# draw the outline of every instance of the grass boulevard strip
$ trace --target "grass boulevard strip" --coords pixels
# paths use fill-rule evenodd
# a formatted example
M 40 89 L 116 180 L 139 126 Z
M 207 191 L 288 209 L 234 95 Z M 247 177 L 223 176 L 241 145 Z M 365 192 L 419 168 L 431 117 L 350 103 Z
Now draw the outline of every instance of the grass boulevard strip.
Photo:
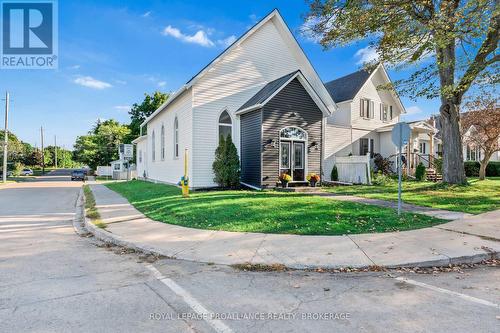
M 142 181 L 132 181 L 106 184 L 107 187 L 123 196 L 142 213 L 154 220 L 187 227 L 203 229 L 247 232 L 284 233 L 302 235 L 335 235 L 398 231 L 422 228 L 444 223 L 444 220 L 412 213 L 404 213 L 399 217 L 394 209 L 349 202 L 343 202 L 330 199 L 296 193 L 241 191 L 205 191 L 193 192 L 188 200 L 181 197 L 179 188 L 173 186 Z

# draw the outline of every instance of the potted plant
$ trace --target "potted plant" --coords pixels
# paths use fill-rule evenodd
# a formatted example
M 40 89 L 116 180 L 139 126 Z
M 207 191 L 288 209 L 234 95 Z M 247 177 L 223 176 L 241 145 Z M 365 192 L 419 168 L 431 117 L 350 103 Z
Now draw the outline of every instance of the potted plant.
M 283 188 L 284 188 L 288 187 L 288 183 L 292 180 L 292 177 L 288 174 L 285 172 L 280 175 L 279 179 Z
M 306 178 L 312 187 L 316 187 L 317 182 L 319 182 L 320 178 L 320 176 L 314 173 L 309 173 Z

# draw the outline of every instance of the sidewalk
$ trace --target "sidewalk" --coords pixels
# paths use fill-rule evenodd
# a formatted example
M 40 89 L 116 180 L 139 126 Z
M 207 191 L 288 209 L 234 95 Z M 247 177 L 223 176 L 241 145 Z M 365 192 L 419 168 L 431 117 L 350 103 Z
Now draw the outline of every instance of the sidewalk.
M 416 213 L 434 217 L 447 220 L 456 220 L 474 216 L 474 215 L 468 213 L 444 210 L 427 207 L 419 206 L 407 203 L 402 203 L 402 211 Z M 392 201 L 347 195 L 342 195 L 325 192 L 314 192 L 310 194 L 342 201 L 347 201 L 367 204 L 390 208 L 397 209 L 398 205 L 397 201 Z
M 264 264 L 273 264 L 280 263 L 292 268 L 318 268 L 363 267 L 374 265 L 391 267 L 404 266 L 441 266 L 453 263 L 465 263 L 476 262 L 496 256 L 500 250 L 500 210 L 465 218 L 430 228 L 401 232 L 336 236 L 307 236 L 276 234 L 246 233 L 202 230 L 176 226 L 150 220 L 128 203 L 126 199 L 102 185 L 91 185 L 102 221 L 107 225 L 105 231 L 89 225 L 90 230 L 105 238 L 112 239 L 118 243 L 179 259 L 220 264 L 237 264 L 241 263 Z

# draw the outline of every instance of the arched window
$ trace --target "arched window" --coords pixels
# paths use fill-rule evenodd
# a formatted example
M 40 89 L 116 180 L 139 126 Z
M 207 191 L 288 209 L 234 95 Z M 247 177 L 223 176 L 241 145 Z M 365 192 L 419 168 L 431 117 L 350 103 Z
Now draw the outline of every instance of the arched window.
M 162 123 L 161 132 L 161 160 L 164 160 L 165 158 L 165 128 L 163 124 Z
M 177 158 L 179 157 L 179 139 L 178 118 L 176 117 L 174 121 L 174 157 Z
M 307 138 L 307 133 L 301 129 L 296 127 L 289 127 L 282 129 L 280 133 L 280 137 L 283 139 L 297 140 L 301 140 L 305 141 Z
M 222 136 L 227 139 L 227 136 L 232 135 L 232 121 L 230 116 L 227 111 L 223 111 L 225 112 L 222 112 L 219 118 L 218 128 L 219 130 L 219 135 L 218 137 Z
M 152 136 L 152 160 L 154 163 L 155 159 L 155 132 L 153 129 Z

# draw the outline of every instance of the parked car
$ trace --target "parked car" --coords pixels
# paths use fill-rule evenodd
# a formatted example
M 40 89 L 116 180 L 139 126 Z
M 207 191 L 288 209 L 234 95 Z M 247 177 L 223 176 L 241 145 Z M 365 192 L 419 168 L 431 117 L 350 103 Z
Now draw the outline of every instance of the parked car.
M 83 170 L 73 170 L 71 174 L 71 181 L 78 180 L 84 181 L 85 179 L 85 174 Z
M 12 177 L 13 173 L 12 171 L 7 171 L 7 177 Z M 0 171 L 0 177 L 3 177 L 3 173 L 4 172 Z
M 20 174 L 22 176 L 27 176 L 32 175 L 34 174 L 32 169 L 26 168 L 22 170 Z

